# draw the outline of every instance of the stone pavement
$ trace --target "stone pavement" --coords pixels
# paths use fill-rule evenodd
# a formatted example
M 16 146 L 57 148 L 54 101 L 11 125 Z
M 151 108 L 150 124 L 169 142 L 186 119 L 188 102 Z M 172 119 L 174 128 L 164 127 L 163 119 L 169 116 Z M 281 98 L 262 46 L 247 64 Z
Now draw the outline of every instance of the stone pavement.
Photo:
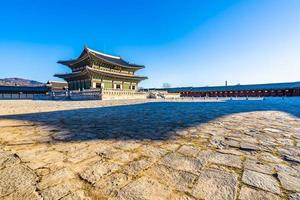
M 191 102 L 175 101 L 164 102 L 150 101 L 80 101 L 76 102 L 34 101 L 0 101 L 0 199 L 51 199 L 55 200 L 82 199 L 120 199 L 139 200 L 158 199 L 192 200 L 196 199 L 221 200 L 283 199 L 300 200 L 300 100 L 278 100 L 261 101 Z

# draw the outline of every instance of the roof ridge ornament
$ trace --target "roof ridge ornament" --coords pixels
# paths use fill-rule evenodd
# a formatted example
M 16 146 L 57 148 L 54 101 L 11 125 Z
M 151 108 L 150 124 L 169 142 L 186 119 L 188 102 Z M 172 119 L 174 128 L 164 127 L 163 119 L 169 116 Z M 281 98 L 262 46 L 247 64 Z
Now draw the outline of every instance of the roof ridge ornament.
M 86 49 L 91 52 L 94 53 L 99 54 L 104 56 L 113 58 L 117 59 L 121 59 L 121 57 L 119 56 L 115 56 L 100 52 L 92 49 L 85 46 L 85 50 Z

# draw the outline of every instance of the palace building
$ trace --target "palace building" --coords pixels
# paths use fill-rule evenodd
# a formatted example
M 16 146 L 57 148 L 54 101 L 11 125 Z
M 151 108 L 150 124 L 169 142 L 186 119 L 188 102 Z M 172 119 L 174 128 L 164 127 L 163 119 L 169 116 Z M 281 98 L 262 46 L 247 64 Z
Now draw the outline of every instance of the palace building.
M 135 75 L 136 71 L 144 68 L 144 66 L 130 63 L 117 56 L 108 55 L 98 51 L 93 50 L 89 48 L 85 47 L 84 49 L 78 58 L 73 60 L 58 61 L 58 63 L 68 66 L 73 72 L 66 74 L 55 74 L 55 76 L 64 79 L 68 84 L 68 90 L 80 90 L 98 88 L 113 90 L 135 91 L 138 87 L 139 82 L 143 80 L 147 79 L 147 77 Z

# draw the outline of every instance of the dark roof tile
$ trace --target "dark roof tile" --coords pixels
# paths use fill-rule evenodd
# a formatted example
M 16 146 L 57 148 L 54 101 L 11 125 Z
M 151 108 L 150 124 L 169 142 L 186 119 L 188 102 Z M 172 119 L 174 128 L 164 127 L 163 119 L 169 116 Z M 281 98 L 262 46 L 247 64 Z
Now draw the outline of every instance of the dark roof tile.
M 273 83 L 261 84 L 241 85 L 220 86 L 197 87 L 180 87 L 163 89 L 161 90 L 166 90 L 170 92 L 211 92 L 230 91 L 236 91 L 255 90 L 284 90 L 289 89 L 300 88 L 300 82 L 288 82 L 286 83 Z

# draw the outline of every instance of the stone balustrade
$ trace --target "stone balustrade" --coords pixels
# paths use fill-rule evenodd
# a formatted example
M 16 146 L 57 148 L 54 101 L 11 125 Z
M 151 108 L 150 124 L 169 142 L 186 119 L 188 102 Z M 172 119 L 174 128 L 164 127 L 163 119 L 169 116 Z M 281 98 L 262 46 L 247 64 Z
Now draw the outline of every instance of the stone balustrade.
M 121 99 L 146 99 L 148 95 L 149 94 L 145 92 L 141 92 L 133 90 L 115 90 L 103 89 L 101 93 L 102 99 L 103 100 Z

